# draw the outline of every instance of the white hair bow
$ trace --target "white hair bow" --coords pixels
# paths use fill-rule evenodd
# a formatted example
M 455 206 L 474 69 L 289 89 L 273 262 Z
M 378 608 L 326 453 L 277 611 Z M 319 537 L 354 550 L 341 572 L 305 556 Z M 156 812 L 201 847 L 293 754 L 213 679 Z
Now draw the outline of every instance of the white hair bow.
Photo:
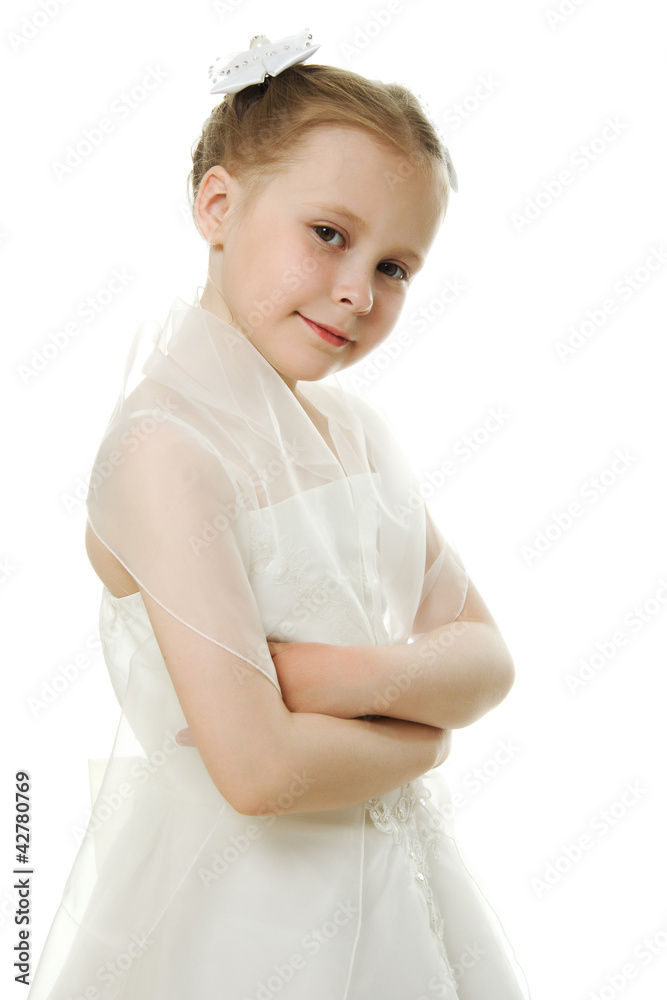
M 265 35 L 256 35 L 251 40 L 249 49 L 223 59 L 219 57 L 209 69 L 209 76 L 213 82 L 212 94 L 225 93 L 233 94 L 253 84 L 262 83 L 267 75 L 276 76 L 285 69 L 307 59 L 319 48 L 319 44 L 312 45 L 312 34 L 306 29 L 301 33 L 272 42 Z

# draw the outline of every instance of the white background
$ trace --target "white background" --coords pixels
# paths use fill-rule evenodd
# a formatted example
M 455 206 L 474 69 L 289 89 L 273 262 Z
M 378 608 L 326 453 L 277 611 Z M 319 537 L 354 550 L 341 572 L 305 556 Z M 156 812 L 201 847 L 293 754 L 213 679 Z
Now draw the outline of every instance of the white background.
M 275 38 L 309 28 L 321 45 L 314 61 L 342 65 L 372 78 L 404 83 L 420 96 L 448 145 L 460 180 L 444 226 L 390 341 L 345 376 L 385 411 L 405 448 L 441 529 L 455 542 L 514 654 L 518 680 L 506 701 L 474 726 L 456 732 L 446 771 L 461 804 L 454 815 L 461 851 L 504 924 L 536 1000 L 655 999 L 667 984 L 664 692 L 667 559 L 665 520 L 664 292 L 667 261 L 664 107 L 666 75 L 660 4 L 649 0 L 561 2 L 478 2 L 271 3 L 245 0 L 226 3 L 46 1 L 4 4 L 0 23 L 3 155 L 0 260 L 6 310 L 1 395 L 5 410 L 1 598 L 3 625 L 3 807 L 12 802 L 14 772 L 24 768 L 32 774 L 33 951 L 40 953 L 90 809 L 87 760 L 108 755 L 119 713 L 96 641 L 101 586 L 84 553 L 85 483 L 117 396 L 127 348 L 142 319 L 164 319 L 175 294 L 190 302 L 206 276 L 207 251 L 189 216 L 186 194 L 191 148 L 214 104 L 207 72 L 215 57 L 241 50 L 257 32 Z M 13 829 L 8 809 L 0 873 L 0 975 L 4 996 L 13 984 Z M 55 166 L 106 116 L 115 125 L 80 163 L 58 178 Z M 113 109 L 153 68 L 166 77 L 123 117 Z M 37 372 L 35 357 L 73 320 L 80 331 Z M 78 655 L 80 665 L 49 704 L 35 705 Z M 107 304 L 104 292 L 115 271 L 128 275 L 127 286 Z M 90 295 L 99 303 L 95 321 L 82 322 L 76 307 Z M 435 489 L 428 479 L 449 460 L 457 470 Z M 587 679 L 573 691 L 567 682 L 593 657 Z M 580 346 L 558 354 L 577 328 Z M 573 846 L 584 836 L 588 847 L 575 862 Z

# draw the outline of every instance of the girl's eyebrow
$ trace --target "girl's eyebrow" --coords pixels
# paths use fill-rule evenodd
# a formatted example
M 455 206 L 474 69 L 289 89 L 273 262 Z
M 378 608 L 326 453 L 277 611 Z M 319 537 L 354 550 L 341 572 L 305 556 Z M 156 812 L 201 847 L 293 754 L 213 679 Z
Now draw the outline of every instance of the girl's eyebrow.
M 364 233 L 368 232 L 368 226 L 366 222 L 353 212 L 345 207 L 332 204 L 325 204 L 318 202 L 307 203 L 307 207 L 318 208 L 323 211 L 330 211 L 343 217 L 354 224 L 359 230 Z M 409 257 L 416 261 L 419 267 L 424 266 L 424 257 L 415 250 L 406 248 L 396 251 L 397 255 L 405 257 Z

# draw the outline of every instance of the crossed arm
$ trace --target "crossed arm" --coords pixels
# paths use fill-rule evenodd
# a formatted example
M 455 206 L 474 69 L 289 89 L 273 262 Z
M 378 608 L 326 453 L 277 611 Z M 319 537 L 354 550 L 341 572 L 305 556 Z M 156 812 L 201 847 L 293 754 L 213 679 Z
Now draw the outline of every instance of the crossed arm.
M 268 642 L 286 707 L 294 713 L 313 713 L 347 719 L 382 716 L 419 723 L 445 730 L 467 727 L 506 698 L 514 682 L 514 664 L 508 649 L 491 614 L 471 581 L 462 612 L 456 620 L 421 634 L 413 642 L 396 645 L 340 646 L 314 642 Z
M 326 810 L 356 804 L 395 789 L 443 762 L 449 752 L 451 729 L 469 725 L 505 697 L 513 681 L 513 663 L 492 618 L 472 584 L 457 620 L 445 625 L 451 600 L 449 571 L 441 572 L 420 606 L 412 627 L 417 641 L 398 645 L 335 646 L 323 643 L 270 643 L 280 691 L 251 665 L 245 683 L 240 683 L 234 653 L 216 644 L 175 617 L 139 587 L 154 632 L 188 725 L 182 745 L 195 745 L 217 788 L 239 813 L 259 816 L 305 767 L 312 785 L 280 811 Z M 101 579 L 112 586 L 121 565 L 100 541 L 103 551 Z M 430 574 L 442 542 L 432 527 L 426 543 L 425 579 Z M 153 496 L 152 465 L 145 470 L 125 464 L 119 468 L 132 473 L 132 488 L 139 473 L 145 472 Z M 113 591 L 132 593 L 137 582 L 124 575 Z M 230 560 L 237 557 L 234 544 L 229 545 Z
M 313 712 L 345 718 L 356 718 L 370 715 L 387 716 L 446 729 L 463 728 L 473 723 L 505 698 L 515 681 L 513 660 L 495 622 L 475 587 L 470 583 L 464 608 L 457 620 L 419 635 L 414 642 L 394 645 L 336 646 L 323 643 L 299 643 L 269 642 L 285 704 L 291 712 Z

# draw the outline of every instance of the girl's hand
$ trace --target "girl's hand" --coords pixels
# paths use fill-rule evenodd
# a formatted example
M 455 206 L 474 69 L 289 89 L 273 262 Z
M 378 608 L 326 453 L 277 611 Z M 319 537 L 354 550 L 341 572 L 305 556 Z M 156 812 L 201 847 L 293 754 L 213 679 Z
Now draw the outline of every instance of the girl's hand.
M 179 746 L 186 747 L 195 747 L 196 745 L 189 728 L 185 728 L 177 732 L 175 736 L 175 741 Z

